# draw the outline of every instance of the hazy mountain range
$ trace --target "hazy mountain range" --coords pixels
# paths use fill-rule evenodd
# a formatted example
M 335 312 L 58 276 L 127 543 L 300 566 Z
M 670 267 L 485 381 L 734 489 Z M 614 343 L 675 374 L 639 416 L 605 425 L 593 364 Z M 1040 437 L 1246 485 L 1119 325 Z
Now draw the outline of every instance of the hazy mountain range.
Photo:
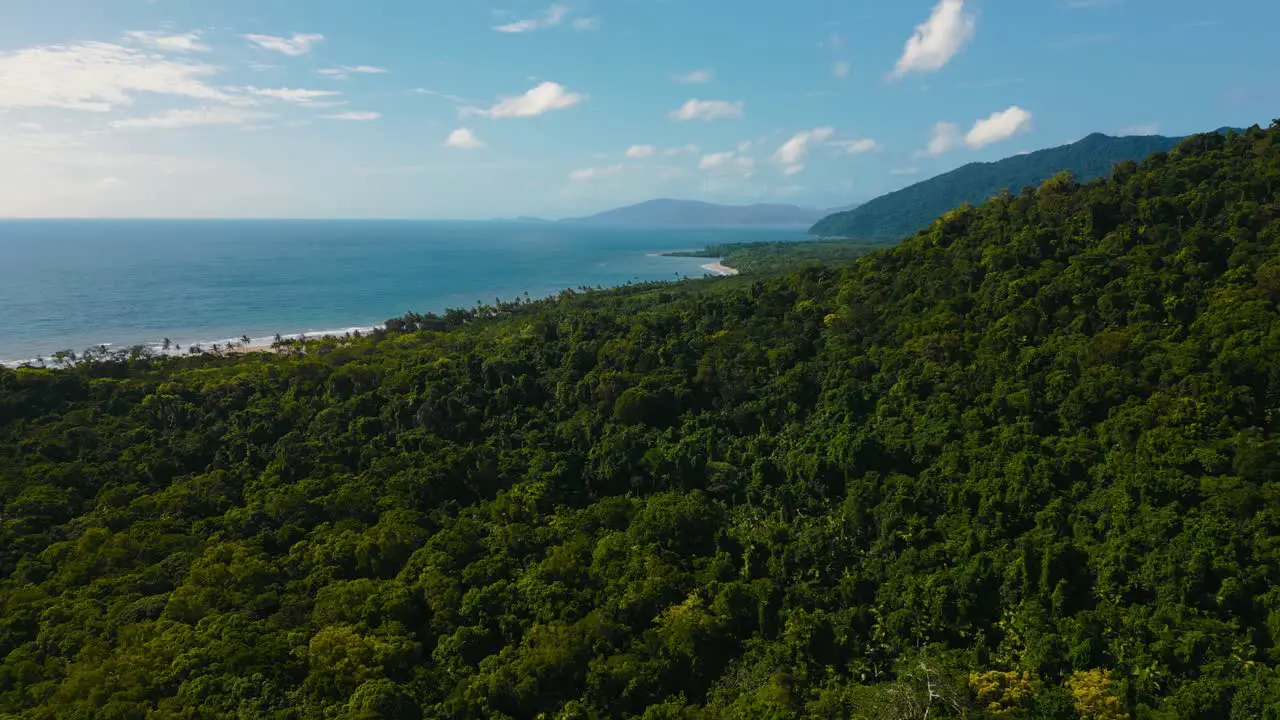
M 853 207 L 830 209 L 809 208 L 784 204 L 725 205 L 697 201 L 662 198 L 614 209 L 585 217 L 569 219 L 564 222 L 646 227 L 743 226 L 807 227 L 827 216 Z

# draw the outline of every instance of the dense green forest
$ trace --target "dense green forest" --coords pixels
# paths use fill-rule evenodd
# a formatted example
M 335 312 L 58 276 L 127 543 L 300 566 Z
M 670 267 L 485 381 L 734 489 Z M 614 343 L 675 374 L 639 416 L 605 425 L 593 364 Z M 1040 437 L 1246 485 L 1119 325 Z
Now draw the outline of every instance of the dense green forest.
M 811 240 L 807 241 L 773 241 L 715 244 L 698 251 L 679 251 L 667 253 L 668 256 L 685 257 L 719 258 L 727 266 L 743 272 L 752 274 L 771 273 L 809 264 L 838 265 L 847 264 L 867 254 L 885 248 L 887 244 L 840 240 Z
M 1182 138 L 1155 136 L 1113 137 L 1096 133 L 1071 144 L 1011 157 L 992 163 L 975 162 L 877 198 L 851 210 L 830 215 L 814 225 L 809 232 L 817 236 L 892 241 L 908 236 L 927 226 L 940 215 L 965 203 L 978 204 L 1005 190 L 1016 193 L 1025 187 L 1035 187 L 1059 172 L 1069 171 L 1081 182 L 1106 176 L 1116 163 L 1128 160 L 1139 161 L 1153 153 L 1167 151 L 1180 142 Z
M 844 267 L 642 286 L 397 319 L 371 337 L 284 344 L 280 353 L 84 361 L 69 368 L 0 371 L 0 718 L 497 718 L 594 719 L 829 718 L 1280 719 L 1280 123 L 1236 135 L 1203 135 L 1084 186 L 1063 174 L 1034 189 L 951 211 L 917 236 Z

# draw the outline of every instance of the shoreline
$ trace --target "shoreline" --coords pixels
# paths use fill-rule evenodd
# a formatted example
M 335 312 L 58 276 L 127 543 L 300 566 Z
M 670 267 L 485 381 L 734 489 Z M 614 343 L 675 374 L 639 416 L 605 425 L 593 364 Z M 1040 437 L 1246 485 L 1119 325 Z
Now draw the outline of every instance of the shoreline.
M 720 276 L 735 276 L 740 274 L 739 270 L 722 264 L 722 259 L 714 262 L 703 265 L 702 268 L 713 274 Z
M 88 346 L 92 348 L 105 347 L 108 352 L 130 349 L 134 347 L 144 347 L 155 356 L 172 357 L 188 356 L 190 347 L 200 347 L 207 354 L 216 343 L 221 354 L 247 354 L 257 352 L 274 352 L 275 335 L 250 337 L 248 343 L 244 344 L 243 337 L 178 342 L 166 351 L 161 342 L 155 340 L 131 344 L 109 343 Z M 386 327 L 385 322 L 377 325 L 344 327 L 339 329 L 313 330 L 278 334 L 282 340 L 330 338 L 340 338 L 350 334 L 371 332 L 377 329 Z M 14 369 L 26 366 L 52 368 L 59 367 L 53 360 L 58 353 L 72 348 L 64 348 L 60 350 L 53 350 L 43 355 L 43 364 L 39 363 L 37 357 L 25 359 L 0 359 L 0 367 Z M 726 266 L 719 259 L 700 266 L 711 276 L 731 276 L 740 274 L 737 269 Z M 681 251 L 668 251 L 661 253 L 646 253 L 648 257 L 670 256 L 669 252 L 685 252 Z M 85 348 L 78 348 L 73 350 L 78 357 Z
M 158 342 L 153 341 L 128 345 L 110 343 L 90 347 L 104 347 L 109 351 L 128 350 L 134 347 L 144 347 L 155 356 L 166 357 L 182 357 L 190 355 L 189 348 L 198 346 L 206 353 L 212 353 L 212 345 L 218 345 L 220 354 L 245 354 L 257 352 L 275 352 L 276 335 L 251 337 L 246 345 L 241 337 L 176 343 L 167 350 Z M 286 341 L 302 339 L 339 338 L 358 333 L 364 334 L 386 328 L 385 324 L 279 334 L 280 339 Z M 38 357 L 22 360 L 0 360 L 0 367 L 14 369 L 27 365 L 34 367 L 56 368 L 55 357 L 58 351 L 43 355 L 44 364 L 37 363 Z M 78 357 L 83 350 L 75 350 Z

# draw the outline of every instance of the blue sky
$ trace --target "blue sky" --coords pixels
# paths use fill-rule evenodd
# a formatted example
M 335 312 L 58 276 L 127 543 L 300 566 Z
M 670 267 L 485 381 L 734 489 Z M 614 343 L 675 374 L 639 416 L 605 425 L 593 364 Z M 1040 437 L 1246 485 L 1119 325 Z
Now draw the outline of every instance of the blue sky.
M 360 0 L 6 0 L 0 15 L 0 217 L 396 217 L 463 218 L 575 215 L 656 197 L 834 206 L 867 199 L 963 164 L 1074 141 L 1091 132 L 1184 134 L 1229 125 L 1265 124 L 1280 112 L 1280 82 L 1274 78 L 1273 32 L 1280 24 L 1280 2 L 1259 0 L 1206 3 L 1187 0 L 561 0 Z

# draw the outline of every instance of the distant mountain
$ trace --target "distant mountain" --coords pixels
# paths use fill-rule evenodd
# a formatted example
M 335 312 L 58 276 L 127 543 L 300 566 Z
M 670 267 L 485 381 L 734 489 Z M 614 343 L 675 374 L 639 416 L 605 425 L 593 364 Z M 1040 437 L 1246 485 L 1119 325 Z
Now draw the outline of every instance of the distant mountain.
M 741 206 L 724 205 L 688 200 L 656 199 L 568 221 L 581 223 L 654 227 L 679 226 L 807 226 L 835 211 L 780 204 L 757 204 Z
M 873 240 L 896 240 L 910 235 L 927 226 L 938 216 L 967 202 L 976 205 L 1006 189 L 1015 194 L 1028 186 L 1034 187 L 1061 171 L 1070 169 L 1080 183 L 1106 175 L 1116 163 L 1127 160 L 1140 160 L 1154 153 L 1168 151 L 1185 138 L 1157 136 L 1113 137 L 1096 132 L 1075 143 L 1012 157 L 992 163 L 973 163 L 870 201 L 854 209 L 825 217 L 811 228 L 811 234 L 826 237 L 843 237 Z

